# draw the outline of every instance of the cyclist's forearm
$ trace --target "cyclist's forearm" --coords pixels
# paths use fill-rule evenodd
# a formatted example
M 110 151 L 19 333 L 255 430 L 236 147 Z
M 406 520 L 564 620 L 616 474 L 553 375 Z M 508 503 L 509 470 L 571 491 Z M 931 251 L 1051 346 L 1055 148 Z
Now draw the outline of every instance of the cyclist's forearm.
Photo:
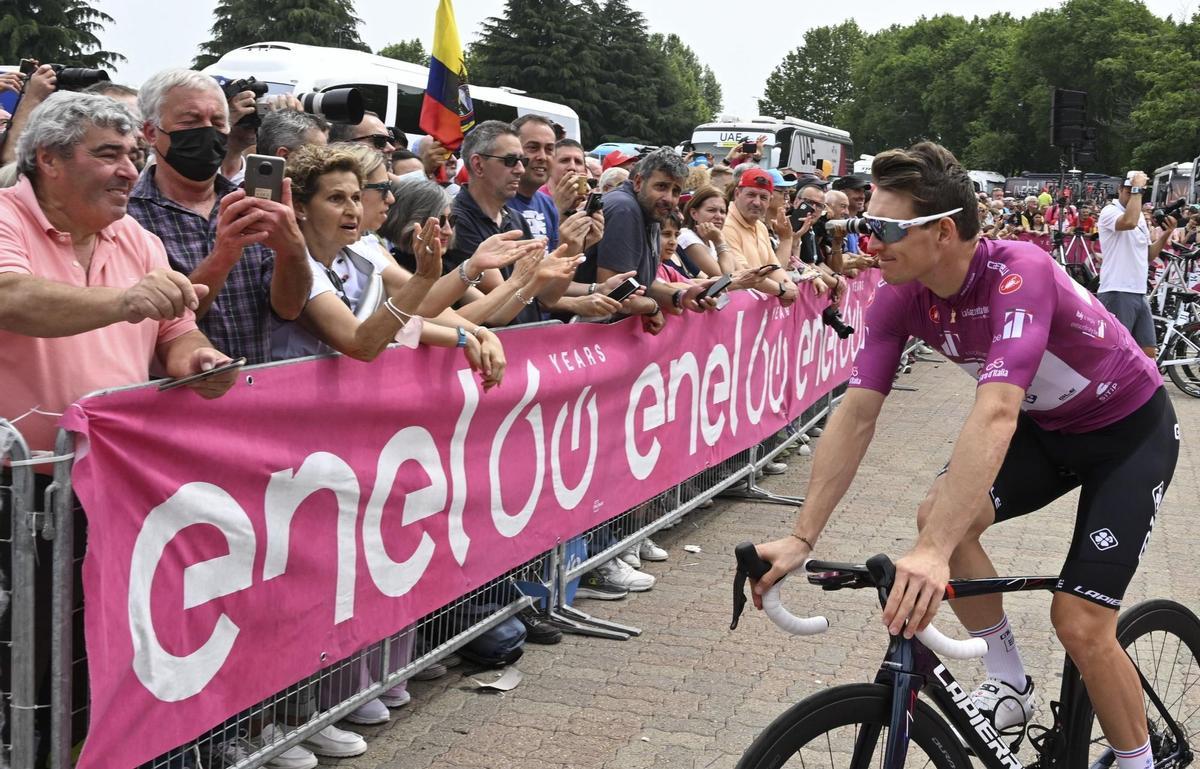
M 829 519 L 834 509 L 846 493 L 872 440 L 882 395 L 871 391 L 851 389 L 844 404 L 834 412 L 814 454 L 814 463 L 804 502 L 793 529 L 795 534 L 815 543 Z M 860 405 L 859 400 L 868 401 Z
M 947 559 L 966 536 L 976 517 L 974 512 L 991 503 L 987 493 L 1000 469 L 1016 426 L 1019 404 L 1025 392 L 1015 385 L 997 383 L 984 385 L 980 388 L 1003 388 L 998 394 L 994 389 L 990 394 L 980 393 L 955 444 L 942 490 L 936 497 L 927 523 L 918 539 L 917 547 L 931 549 Z

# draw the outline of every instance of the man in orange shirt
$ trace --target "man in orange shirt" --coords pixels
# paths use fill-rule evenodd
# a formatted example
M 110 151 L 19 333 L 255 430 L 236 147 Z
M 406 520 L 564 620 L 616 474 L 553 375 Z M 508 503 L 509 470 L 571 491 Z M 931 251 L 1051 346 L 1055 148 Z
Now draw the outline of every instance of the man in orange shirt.
M 91 390 L 148 381 L 152 368 L 175 378 L 207 370 L 228 360 L 195 326 L 194 309 L 208 290 L 169 268 L 162 243 L 124 212 L 137 172 L 131 159 L 137 152 L 134 118 L 125 107 L 107 97 L 66 92 L 51 95 L 33 114 L 18 146 L 19 183 L 0 192 L 0 417 L 22 420 L 18 426 L 33 450 L 53 449 L 55 421 L 53 416 Z M 218 397 L 231 387 L 236 376 L 231 372 L 196 383 L 192 388 L 205 397 Z

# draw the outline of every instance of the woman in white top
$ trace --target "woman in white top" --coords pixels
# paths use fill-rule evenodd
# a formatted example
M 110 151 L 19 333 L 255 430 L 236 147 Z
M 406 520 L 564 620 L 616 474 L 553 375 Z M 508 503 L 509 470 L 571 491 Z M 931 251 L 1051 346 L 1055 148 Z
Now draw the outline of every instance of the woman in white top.
M 706 186 L 696 191 L 684 210 L 684 227 L 678 236 L 678 248 L 686 266 L 688 261 L 696 267 L 698 273 L 712 277 L 733 272 L 735 267 L 735 255 L 724 242 L 722 231 L 727 213 L 727 203 L 722 193 L 716 187 Z
M 481 374 L 485 389 L 500 383 L 505 363 L 500 342 L 485 329 L 470 333 L 463 327 L 448 327 L 424 321 L 416 312 L 423 299 L 440 276 L 440 249 L 434 225 L 425 227 L 417 273 L 395 293 L 384 291 L 386 298 L 375 310 L 360 307 L 376 274 L 382 275 L 388 266 L 379 250 L 349 248 L 361 239 L 360 229 L 377 222 L 364 220 L 362 167 L 355 152 L 340 147 L 307 145 L 288 156 L 287 175 L 292 181 L 294 207 L 308 248 L 314 283 L 308 303 L 297 322 L 277 324 L 272 339 L 273 356 L 277 359 L 334 350 L 363 361 L 373 360 L 393 341 L 401 340 L 414 347 L 418 337 L 423 343 L 449 347 L 462 347 L 470 365 Z M 391 192 L 369 187 L 366 194 L 383 198 L 367 204 L 368 213 L 381 224 Z M 355 315 L 362 308 L 362 318 Z

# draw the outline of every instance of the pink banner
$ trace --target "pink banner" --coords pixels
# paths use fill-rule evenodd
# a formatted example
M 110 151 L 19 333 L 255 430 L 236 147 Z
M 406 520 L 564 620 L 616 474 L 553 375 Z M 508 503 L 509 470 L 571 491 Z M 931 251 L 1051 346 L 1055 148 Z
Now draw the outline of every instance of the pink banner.
M 1089 250 L 1096 255 L 1100 255 L 1100 245 L 1098 240 L 1092 240 L 1084 236 L 1076 236 L 1068 234 L 1065 239 L 1067 249 L 1066 258 L 1067 263 L 1072 264 L 1085 262 Z M 1049 253 L 1053 251 L 1053 243 L 1051 235 L 1036 235 L 1028 233 L 1017 233 L 1016 239 L 1033 243 Z
M 790 309 L 752 292 L 738 292 L 721 313 L 670 319 L 661 336 L 646 335 L 636 319 L 609 326 L 579 324 L 503 333 L 509 363 L 503 386 L 485 395 L 455 349 L 390 350 L 369 365 L 343 357 L 246 370 L 233 390 L 215 402 L 186 391 L 140 388 L 86 399 L 72 406 L 63 425 L 81 434 L 73 484 L 90 521 L 84 579 L 92 722 L 79 767 L 133 767 L 194 738 L 230 716 L 394 632 L 576 534 L 608 519 L 769 436 L 845 378 L 863 336 L 840 340 L 818 319 L 822 303 L 807 296 Z M 879 276 L 873 272 L 853 282 L 842 312 L 847 323 L 859 328 Z

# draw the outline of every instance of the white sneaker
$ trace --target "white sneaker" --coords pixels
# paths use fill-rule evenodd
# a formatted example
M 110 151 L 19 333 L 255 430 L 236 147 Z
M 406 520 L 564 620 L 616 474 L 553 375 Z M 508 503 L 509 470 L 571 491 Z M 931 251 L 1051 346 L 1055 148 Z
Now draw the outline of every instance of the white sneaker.
M 788 469 L 788 465 L 782 462 L 773 461 L 766 464 L 761 468 L 761 472 L 766 475 L 779 475 L 785 473 Z
M 635 569 L 640 569 L 642 564 L 639 554 L 639 548 L 636 544 L 619 553 L 618 558 L 625 563 Z
M 388 708 L 399 708 L 411 703 L 411 696 L 407 690 L 407 682 L 384 692 L 377 700 Z
M 990 716 L 995 727 L 999 730 L 1028 723 L 1037 705 L 1032 679 L 1027 676 L 1025 691 L 1019 691 L 1004 681 L 994 678 L 987 678 L 971 695 L 971 700 L 979 711 Z
M 367 744 L 363 737 L 357 733 L 340 729 L 334 726 L 330 725 L 303 741 L 303 745 L 317 755 L 336 758 L 357 756 L 367 752 Z
M 620 559 L 613 559 L 597 567 L 599 571 L 610 581 L 616 585 L 626 589 L 631 592 L 642 592 L 650 590 L 654 585 L 656 581 L 655 577 L 636 570 Z
M 641 542 L 638 550 L 638 554 L 641 560 L 655 562 L 668 560 L 668 552 L 664 549 L 660 547 L 651 539 L 647 538 Z
M 318 766 L 317 758 L 313 753 L 299 746 L 293 746 L 269 761 L 264 765 L 270 769 L 312 769 Z M 264 726 L 259 736 L 248 741 L 257 749 L 272 744 L 283 739 L 287 730 L 273 723 Z
M 375 725 L 387 723 L 391 717 L 387 707 L 379 698 L 375 698 L 364 703 L 344 718 L 348 722 L 361 725 Z

